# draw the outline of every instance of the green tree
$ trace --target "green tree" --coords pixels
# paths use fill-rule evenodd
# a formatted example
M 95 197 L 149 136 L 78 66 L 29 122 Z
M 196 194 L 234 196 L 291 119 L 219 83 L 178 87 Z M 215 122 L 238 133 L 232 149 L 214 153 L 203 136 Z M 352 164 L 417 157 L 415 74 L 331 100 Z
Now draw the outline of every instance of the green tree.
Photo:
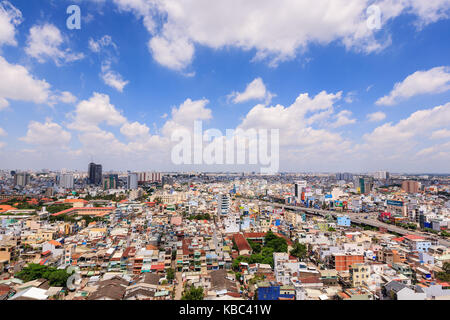
M 203 300 L 204 297 L 203 292 L 203 288 L 199 287 L 200 288 L 195 288 L 195 286 L 193 285 L 189 287 L 191 288 L 187 288 L 184 293 L 181 299 L 182 300 Z
M 70 275 L 63 269 L 56 269 L 58 268 L 37 264 L 30 264 L 24 268 L 20 272 L 16 274 L 16 277 L 26 282 L 31 281 L 37 279 L 43 278 L 49 281 L 50 285 L 53 286 L 65 287 L 68 279 Z
M 248 240 L 248 244 L 249 243 L 251 247 L 253 252 L 256 253 L 260 253 L 262 248 L 261 244 L 257 242 L 251 241 L 253 240 Z
M 171 268 L 167 270 L 167 278 L 169 282 L 172 282 L 174 280 L 175 276 L 175 271 Z
M 308 255 L 308 253 L 306 245 L 298 242 L 297 241 L 294 245 L 293 249 L 290 252 L 291 255 L 296 257 L 300 259 L 301 260 L 305 260 Z
M 445 262 L 443 266 L 443 271 L 436 274 L 436 278 L 440 280 L 445 282 L 449 282 L 450 280 L 450 264 L 449 262 Z

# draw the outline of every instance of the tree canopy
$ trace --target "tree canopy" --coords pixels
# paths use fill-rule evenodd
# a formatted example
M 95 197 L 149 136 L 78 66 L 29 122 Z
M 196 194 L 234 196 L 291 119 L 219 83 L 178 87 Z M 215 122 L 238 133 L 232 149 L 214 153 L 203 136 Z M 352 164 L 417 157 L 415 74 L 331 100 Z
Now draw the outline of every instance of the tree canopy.
M 56 269 L 58 268 L 37 264 L 30 264 L 24 268 L 16 274 L 17 277 L 25 282 L 43 278 L 49 280 L 49 284 L 52 286 L 65 287 L 68 279 L 70 275 L 65 269 Z
M 450 282 L 450 264 L 449 262 L 445 262 L 443 266 L 443 271 L 436 274 L 436 278 L 442 281 L 446 282 Z
M 306 245 L 302 244 L 303 243 L 296 242 L 294 245 L 293 249 L 290 252 L 291 255 L 300 259 L 300 260 L 304 260 L 308 255 L 308 253 Z
M 185 291 L 181 299 L 182 300 L 203 300 L 204 296 L 203 295 L 203 288 L 199 287 L 200 288 L 197 288 L 193 285 L 188 288 Z

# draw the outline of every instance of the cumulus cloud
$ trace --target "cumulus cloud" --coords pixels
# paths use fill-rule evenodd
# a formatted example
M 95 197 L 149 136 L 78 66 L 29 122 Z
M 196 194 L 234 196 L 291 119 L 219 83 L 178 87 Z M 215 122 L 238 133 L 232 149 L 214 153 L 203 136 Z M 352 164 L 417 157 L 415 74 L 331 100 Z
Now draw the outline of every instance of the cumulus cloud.
M 248 84 L 244 92 L 240 93 L 236 92 L 231 93 L 228 97 L 230 99 L 235 103 L 239 103 L 246 102 L 252 100 L 264 100 L 267 105 L 271 102 L 272 98 L 276 96 L 267 90 L 265 84 L 261 78 L 255 78 L 252 82 Z
M 419 95 L 426 94 L 441 93 L 450 90 L 450 67 L 442 66 L 425 71 L 418 71 L 410 75 L 401 82 L 396 83 L 393 90 L 391 91 L 389 95 L 383 97 L 377 100 L 376 104 L 379 105 L 392 106 L 403 100 Z
M 0 4 L 0 46 L 5 44 L 14 46 L 18 44 L 17 43 L 15 38 L 16 30 L 15 28 L 22 22 L 22 13 L 8 1 L 1 1 Z
M 129 81 L 123 79 L 122 75 L 112 69 L 112 63 L 118 61 L 117 57 L 119 52 L 117 46 L 109 35 L 105 35 L 98 40 L 90 38 L 89 42 L 89 46 L 90 50 L 103 56 L 103 60 L 101 66 L 101 70 L 100 77 L 105 84 L 113 88 L 122 93 L 126 85 L 129 84 Z M 109 47 L 113 48 L 115 50 L 108 50 Z
M 101 70 L 101 75 L 100 75 L 105 84 L 115 89 L 120 92 L 123 92 L 124 87 L 130 82 L 128 81 L 123 79 L 123 77 L 119 73 L 112 70 L 111 68 L 111 64 L 110 62 L 106 62 L 106 63 L 102 65 Z
M 327 140 L 337 142 L 342 139 L 339 135 L 323 129 L 314 128 L 310 126 L 312 117 L 325 111 L 330 115 L 332 114 L 333 106 L 342 96 L 342 91 L 334 94 L 323 91 L 311 98 L 308 93 L 300 94 L 292 105 L 286 107 L 279 105 L 267 107 L 260 104 L 251 109 L 238 127 L 245 130 L 252 128 L 257 129 L 280 129 L 280 140 L 281 144 L 298 146 L 311 145 L 318 142 Z
M 7 136 L 7 135 L 6 131 L 2 128 L 0 126 L 0 137 L 3 136 Z
M 103 37 L 97 40 L 95 40 L 92 38 L 89 39 L 89 49 L 95 53 L 99 53 L 103 48 L 108 47 L 110 46 L 116 50 L 117 50 L 117 45 L 113 42 L 112 37 L 108 35 L 104 35 Z
M 431 139 L 443 139 L 450 138 L 450 130 L 446 129 L 442 129 L 440 130 L 434 131 L 431 136 Z
M 336 128 L 352 124 L 356 123 L 356 119 L 352 119 L 351 116 L 352 116 L 352 112 L 348 110 L 344 110 L 340 112 L 336 115 L 335 123 L 334 121 L 331 126 L 335 128 Z
M 85 56 L 81 53 L 74 53 L 70 48 L 61 49 L 61 45 L 63 45 L 65 41 L 59 29 L 52 24 L 47 23 L 43 25 L 36 25 L 31 28 L 27 41 L 27 46 L 24 51 L 30 56 L 36 59 L 40 63 L 44 63 L 49 59 L 53 60 L 55 64 L 59 66 L 66 62 L 70 62 L 82 59 Z
M 148 136 L 150 131 L 147 125 L 139 123 L 140 122 L 134 122 L 132 123 L 126 123 L 121 127 L 120 132 L 129 139 L 132 139 L 138 137 L 146 137 Z
M 27 143 L 43 147 L 62 148 L 60 147 L 67 148 L 71 138 L 70 132 L 64 130 L 59 124 L 55 123 L 48 119 L 47 119 L 45 123 L 40 123 L 36 121 L 31 121 L 28 126 L 28 130 L 26 136 L 19 139 Z
M 187 99 L 178 107 L 173 107 L 171 114 L 171 119 L 167 120 L 162 129 L 163 135 L 170 138 L 172 133 L 176 130 L 187 130 L 191 131 L 193 127 L 196 120 L 207 120 L 212 119 L 212 110 L 205 107 L 210 102 L 206 99 L 196 100 Z
M 407 118 L 400 121 L 396 124 L 390 122 L 378 127 L 372 132 L 364 135 L 363 138 L 371 147 L 387 148 L 395 146 L 410 146 L 415 144 L 418 140 L 413 138 L 423 135 L 431 130 L 447 127 L 450 122 L 450 103 L 445 104 L 434 108 L 416 111 Z
M 0 110 L 8 107 L 9 103 L 8 100 L 12 100 L 32 102 L 39 104 L 47 103 L 51 94 L 50 84 L 43 80 L 38 80 L 31 75 L 26 68 L 20 65 L 8 63 L 4 58 L 0 56 Z
M 182 70 L 192 62 L 195 52 L 195 44 L 215 49 L 230 47 L 256 51 L 255 60 L 268 60 L 270 65 L 277 65 L 279 62 L 295 58 L 299 51 L 303 51 L 311 44 L 327 45 L 333 42 L 339 42 L 348 49 L 368 53 L 381 50 L 389 44 L 390 39 L 386 32 L 369 29 L 367 25 L 368 16 L 366 10 L 373 3 L 381 8 L 383 25 L 402 14 L 413 14 L 421 26 L 443 19 L 448 15 L 448 0 L 419 1 L 409 0 L 316 0 L 313 7 L 309 0 L 283 0 L 274 2 L 270 0 L 232 0 L 224 2 L 201 0 L 113 0 L 120 10 L 131 12 L 143 20 L 145 26 L 151 35 L 149 46 L 155 60 L 162 65 L 175 70 Z M 161 15 L 165 17 L 162 27 L 158 26 Z
M 98 124 L 105 123 L 114 126 L 118 126 L 123 124 L 126 122 L 126 118 L 110 103 L 110 99 L 108 95 L 94 92 L 92 97 L 90 99 L 79 102 L 74 112 L 68 115 L 68 116 L 74 120 L 67 126 L 70 129 L 81 131 L 100 131 Z
M 382 112 L 376 112 L 367 115 L 367 119 L 371 122 L 378 122 L 384 120 L 386 118 L 386 114 Z

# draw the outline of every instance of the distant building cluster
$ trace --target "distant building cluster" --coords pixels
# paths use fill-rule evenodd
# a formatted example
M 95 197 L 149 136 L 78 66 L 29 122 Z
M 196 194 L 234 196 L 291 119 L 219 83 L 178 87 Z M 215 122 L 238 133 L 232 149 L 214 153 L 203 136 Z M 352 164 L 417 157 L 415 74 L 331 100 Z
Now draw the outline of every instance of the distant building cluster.
M 450 300 L 450 179 L 446 176 L 417 176 L 394 174 L 382 171 L 374 173 L 298 174 L 259 175 L 252 173 L 210 173 L 104 172 L 101 164 L 89 163 L 87 171 L 0 171 L 0 300 L 177 300 L 190 296 L 193 287 L 198 299 L 211 300 Z M 69 267 L 77 267 L 78 280 L 72 284 L 67 282 Z

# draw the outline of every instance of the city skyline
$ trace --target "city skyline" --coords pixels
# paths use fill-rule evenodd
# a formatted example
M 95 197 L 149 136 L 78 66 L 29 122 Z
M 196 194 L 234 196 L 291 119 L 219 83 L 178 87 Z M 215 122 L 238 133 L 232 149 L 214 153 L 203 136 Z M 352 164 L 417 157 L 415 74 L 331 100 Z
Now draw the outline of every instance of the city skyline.
M 203 121 L 204 129 L 255 129 L 280 129 L 279 172 L 373 172 L 382 170 L 404 173 L 448 173 L 450 158 L 450 89 L 449 42 L 441 40 L 450 37 L 449 7 L 446 1 L 404 1 L 395 6 L 389 1 L 339 1 L 321 0 L 324 10 L 314 10 L 304 1 L 283 1 L 283 5 L 273 7 L 270 1 L 244 3 L 236 1 L 237 12 L 230 5 L 215 9 L 209 2 L 185 3 L 174 0 L 172 7 L 159 0 L 124 0 L 28 1 L 0 1 L 0 73 L 4 75 L 0 80 L 0 167 L 15 169 L 65 168 L 84 169 L 91 156 L 107 170 L 134 170 L 222 172 L 259 172 L 261 165 L 176 165 L 171 161 L 172 135 L 178 129 L 193 130 L 194 121 Z M 81 29 L 69 29 L 67 8 L 74 4 L 81 8 Z M 376 5 L 381 14 L 380 26 L 370 27 L 370 5 Z

